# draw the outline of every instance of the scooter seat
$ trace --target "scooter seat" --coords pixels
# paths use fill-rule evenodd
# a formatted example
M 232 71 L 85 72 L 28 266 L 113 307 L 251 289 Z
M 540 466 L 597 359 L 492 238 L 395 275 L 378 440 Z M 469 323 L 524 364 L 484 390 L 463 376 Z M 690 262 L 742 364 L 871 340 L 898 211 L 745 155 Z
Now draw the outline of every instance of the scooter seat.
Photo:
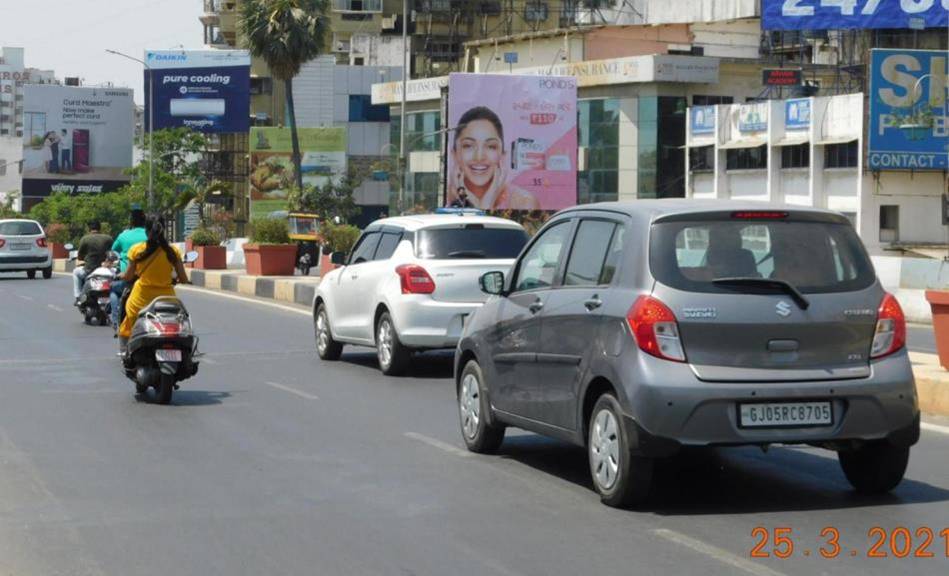
M 158 314 L 172 314 L 176 315 L 185 311 L 185 307 L 181 301 L 177 299 L 168 297 L 162 297 L 156 299 L 146 307 L 140 311 L 139 316 L 143 316 L 149 313 Z

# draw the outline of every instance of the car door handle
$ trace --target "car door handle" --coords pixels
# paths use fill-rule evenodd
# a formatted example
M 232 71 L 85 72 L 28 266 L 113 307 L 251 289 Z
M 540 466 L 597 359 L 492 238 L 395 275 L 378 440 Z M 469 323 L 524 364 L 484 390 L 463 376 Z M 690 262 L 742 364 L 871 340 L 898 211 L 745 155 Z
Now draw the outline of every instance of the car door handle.
M 587 311 L 592 311 L 599 308 L 603 302 L 599 299 L 598 295 L 594 295 L 593 297 L 585 301 L 584 305 Z
M 541 310 L 544 306 L 543 302 L 539 299 L 530 304 L 529 309 L 532 314 L 535 314 Z

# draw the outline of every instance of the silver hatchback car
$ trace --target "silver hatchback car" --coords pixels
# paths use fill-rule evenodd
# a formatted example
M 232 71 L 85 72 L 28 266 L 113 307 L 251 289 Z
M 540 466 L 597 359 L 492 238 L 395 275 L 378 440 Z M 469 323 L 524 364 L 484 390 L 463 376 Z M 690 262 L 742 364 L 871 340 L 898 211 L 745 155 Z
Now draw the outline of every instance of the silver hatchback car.
M 649 200 L 579 206 L 556 214 L 523 250 L 509 274 L 491 271 L 481 278 L 482 289 L 494 296 L 468 320 L 456 352 L 455 369 L 462 435 L 470 451 L 491 452 L 498 448 L 509 425 L 586 446 L 594 485 L 604 503 L 620 507 L 646 500 L 656 459 L 671 456 L 684 446 L 807 444 L 837 451 L 845 476 L 858 491 L 874 493 L 892 490 L 903 478 L 911 446 L 918 441 L 920 421 L 914 378 L 905 348 L 906 322 L 897 300 L 880 286 L 868 255 L 847 218 L 818 209 L 720 201 Z

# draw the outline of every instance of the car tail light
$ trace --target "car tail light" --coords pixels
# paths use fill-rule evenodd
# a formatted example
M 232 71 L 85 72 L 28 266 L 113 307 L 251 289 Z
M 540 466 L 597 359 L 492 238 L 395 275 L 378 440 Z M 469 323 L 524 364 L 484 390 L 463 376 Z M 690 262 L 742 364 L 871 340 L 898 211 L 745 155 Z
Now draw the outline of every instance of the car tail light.
M 682 362 L 686 360 L 685 352 L 680 340 L 677 322 L 673 313 L 666 305 L 656 298 L 644 295 L 636 300 L 627 314 L 627 322 L 640 349 L 647 353 L 657 357 L 673 361 Z
M 403 294 L 430 294 L 434 292 L 436 287 L 434 281 L 427 271 L 422 266 L 405 264 L 397 267 L 395 272 L 399 275 L 401 283 L 401 289 Z
M 38 238 L 36 241 L 36 245 L 40 248 L 47 248 L 47 242 L 46 238 Z
M 732 212 L 731 217 L 734 219 L 752 219 L 756 220 L 761 219 L 765 220 L 784 219 L 788 217 L 790 213 L 782 211 L 762 211 L 757 210 L 753 211 L 740 211 Z
M 880 304 L 876 326 L 870 354 L 871 358 L 879 358 L 897 352 L 905 346 L 906 340 L 906 323 L 904 314 L 900 305 L 895 297 L 891 294 L 887 293 Z
M 0 238 L 0 248 L 1 248 L 5 245 L 6 241 L 5 239 Z

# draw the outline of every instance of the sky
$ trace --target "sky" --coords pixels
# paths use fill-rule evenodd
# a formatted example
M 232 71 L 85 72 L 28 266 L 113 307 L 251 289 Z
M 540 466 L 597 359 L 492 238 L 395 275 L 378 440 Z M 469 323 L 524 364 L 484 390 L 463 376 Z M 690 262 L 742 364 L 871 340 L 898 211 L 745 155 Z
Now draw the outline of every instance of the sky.
M 104 52 L 108 48 L 142 59 L 146 49 L 203 48 L 203 28 L 198 18 L 203 13 L 203 0 L 0 0 L 0 46 L 25 47 L 25 65 L 29 67 L 54 70 L 58 79 L 68 76 L 77 76 L 83 79 L 83 84 L 90 85 L 112 82 L 115 86 L 134 88 L 136 103 L 143 104 L 143 65 Z

